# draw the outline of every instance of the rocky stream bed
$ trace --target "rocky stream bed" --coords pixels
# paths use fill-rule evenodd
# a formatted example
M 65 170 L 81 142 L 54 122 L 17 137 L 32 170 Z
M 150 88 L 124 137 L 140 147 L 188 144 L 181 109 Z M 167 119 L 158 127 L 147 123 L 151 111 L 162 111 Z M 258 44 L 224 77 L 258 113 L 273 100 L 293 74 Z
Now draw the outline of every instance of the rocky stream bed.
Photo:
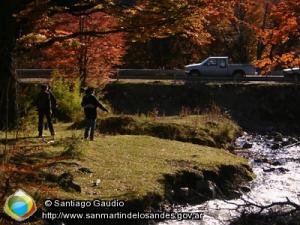
M 300 204 L 300 140 L 296 137 L 286 137 L 279 133 L 274 133 L 265 135 L 251 134 L 246 133 L 236 140 L 236 151 L 238 155 L 248 158 L 256 175 L 256 179 L 249 183 L 249 186 L 244 186 L 236 191 L 242 194 L 239 198 L 230 200 L 216 199 L 207 201 L 199 205 L 177 205 L 174 211 L 183 212 L 203 212 L 204 216 L 201 221 L 190 221 L 186 220 L 180 221 L 168 221 L 160 222 L 159 225 L 191 225 L 195 224 L 208 225 L 219 225 L 232 224 L 239 219 L 243 213 L 258 213 L 262 208 L 254 206 L 265 206 L 277 202 L 283 202 L 290 201 L 298 205 Z M 268 208 L 260 212 L 266 215 L 275 211 L 287 211 L 291 209 L 291 206 L 282 207 L 282 206 Z M 248 204 L 248 207 L 244 206 L 239 206 L 244 204 Z M 294 220 L 287 216 L 287 220 Z

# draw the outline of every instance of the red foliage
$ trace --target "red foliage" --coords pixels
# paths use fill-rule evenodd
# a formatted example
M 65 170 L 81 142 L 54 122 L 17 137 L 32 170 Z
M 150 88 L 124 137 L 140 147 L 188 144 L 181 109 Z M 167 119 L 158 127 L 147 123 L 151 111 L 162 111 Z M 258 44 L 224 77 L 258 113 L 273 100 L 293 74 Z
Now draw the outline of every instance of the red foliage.
M 262 38 L 264 44 L 268 46 L 267 50 L 262 59 L 257 61 L 257 65 L 267 71 L 278 66 L 283 67 L 288 67 L 299 66 L 300 62 L 300 56 L 299 58 L 300 48 L 300 23 L 300 2 L 297 0 L 282 0 L 278 1 L 270 1 L 271 9 L 268 27 L 265 29 L 257 29 L 258 36 Z
M 49 68 L 58 69 L 66 74 L 67 77 L 74 78 L 78 78 L 80 75 L 80 59 L 84 58 L 87 60 L 84 64 L 88 83 L 93 83 L 106 78 L 112 74 L 113 68 L 117 65 L 121 64 L 121 59 L 125 52 L 124 41 L 124 34 L 119 33 L 96 36 L 79 36 L 78 38 L 68 39 L 62 42 L 56 42 L 52 45 L 48 47 L 40 49 L 32 49 L 31 53 L 26 55 L 27 59 L 20 63 L 22 67 Z M 106 14 L 98 12 L 87 16 L 84 19 L 77 16 L 73 16 L 69 14 L 59 14 L 49 18 L 43 18 L 35 29 L 35 33 L 44 35 L 48 38 L 66 35 L 82 31 L 101 31 L 109 28 L 117 23 L 115 18 Z M 84 21 L 80 29 L 80 20 Z

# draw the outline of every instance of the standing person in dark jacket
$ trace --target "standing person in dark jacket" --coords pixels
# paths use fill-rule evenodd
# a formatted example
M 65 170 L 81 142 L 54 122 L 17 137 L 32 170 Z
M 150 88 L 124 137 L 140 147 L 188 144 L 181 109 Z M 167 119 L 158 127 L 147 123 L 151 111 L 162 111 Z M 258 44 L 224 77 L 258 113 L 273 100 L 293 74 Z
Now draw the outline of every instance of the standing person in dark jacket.
M 42 85 L 41 87 L 41 91 L 39 94 L 37 101 L 38 114 L 39 116 L 38 127 L 39 137 L 42 137 L 43 129 L 43 124 L 44 116 L 46 116 L 49 129 L 52 136 L 56 135 L 55 134 L 52 123 L 51 118 L 53 102 L 54 100 L 56 103 L 54 96 L 49 93 L 47 85 Z
M 93 93 L 94 93 L 94 89 L 90 87 L 86 89 L 86 94 L 83 98 L 81 104 L 82 107 L 84 107 L 85 116 L 86 122 L 86 126 L 84 136 L 85 139 L 91 138 L 89 139 L 92 140 L 94 139 L 94 132 L 96 124 L 97 111 L 97 107 L 98 107 L 104 111 L 108 112 L 108 110 L 104 107 L 101 104 L 96 98 Z
M 50 86 L 48 84 L 48 91 L 50 95 L 51 104 L 51 108 L 52 114 L 51 112 L 51 117 L 55 123 L 55 118 L 57 106 L 57 103 L 53 93 Z M 46 122 L 44 127 L 46 131 L 48 128 L 48 122 Z

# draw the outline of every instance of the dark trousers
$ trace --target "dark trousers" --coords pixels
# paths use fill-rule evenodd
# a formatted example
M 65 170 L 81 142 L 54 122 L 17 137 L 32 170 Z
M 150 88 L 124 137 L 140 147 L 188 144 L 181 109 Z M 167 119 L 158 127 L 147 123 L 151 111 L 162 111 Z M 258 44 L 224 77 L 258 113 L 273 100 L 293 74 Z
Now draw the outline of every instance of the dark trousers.
M 52 124 L 56 122 L 55 117 L 55 110 L 52 109 L 52 113 L 51 116 L 52 120 Z M 44 125 L 44 129 L 47 130 L 48 128 L 48 123 L 47 121 Z
M 53 124 L 52 124 L 50 111 L 45 110 L 41 110 L 38 112 L 39 116 L 38 126 L 39 136 L 42 136 L 43 130 L 43 123 L 44 117 L 46 117 L 48 126 L 50 131 L 51 135 L 55 135 L 54 134 Z
M 90 138 L 90 140 L 93 140 L 94 138 L 94 133 L 96 125 L 96 119 L 94 119 L 86 118 L 86 124 L 84 136 L 85 139 Z

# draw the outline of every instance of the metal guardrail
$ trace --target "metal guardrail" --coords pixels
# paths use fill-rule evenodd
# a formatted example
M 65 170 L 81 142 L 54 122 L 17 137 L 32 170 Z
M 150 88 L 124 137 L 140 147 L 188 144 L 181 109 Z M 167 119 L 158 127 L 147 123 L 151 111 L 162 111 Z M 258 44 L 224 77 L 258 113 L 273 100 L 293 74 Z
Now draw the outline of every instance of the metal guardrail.
M 136 77 L 143 76 L 148 76 L 161 77 L 168 76 L 166 77 L 181 76 L 185 76 L 185 72 L 183 70 L 179 70 L 173 69 L 174 70 L 156 69 L 118 69 L 117 72 L 117 77 L 130 76 L 138 76 Z
M 51 79 L 51 75 L 54 70 L 52 69 L 16 69 L 16 77 L 18 82 L 21 83 L 49 83 Z
M 263 81 L 286 82 L 294 82 L 294 83 L 299 81 L 298 76 L 300 75 L 289 76 L 285 76 L 281 74 L 279 75 L 265 75 L 261 76 L 257 75 L 248 75 L 244 77 L 234 78 L 231 76 L 218 77 L 214 76 L 196 77 L 187 76 L 183 70 L 171 70 L 149 69 L 121 69 L 117 71 L 115 79 L 120 80 L 124 79 L 141 80 L 162 80 L 185 81 L 197 81 L 201 82 L 201 81 L 205 82 L 214 81 L 218 82 L 227 81 L 237 81 L 241 82 L 246 81 L 244 82 L 255 81 Z
M 16 69 L 16 74 L 18 78 L 50 78 L 51 75 L 54 70 L 52 69 Z

